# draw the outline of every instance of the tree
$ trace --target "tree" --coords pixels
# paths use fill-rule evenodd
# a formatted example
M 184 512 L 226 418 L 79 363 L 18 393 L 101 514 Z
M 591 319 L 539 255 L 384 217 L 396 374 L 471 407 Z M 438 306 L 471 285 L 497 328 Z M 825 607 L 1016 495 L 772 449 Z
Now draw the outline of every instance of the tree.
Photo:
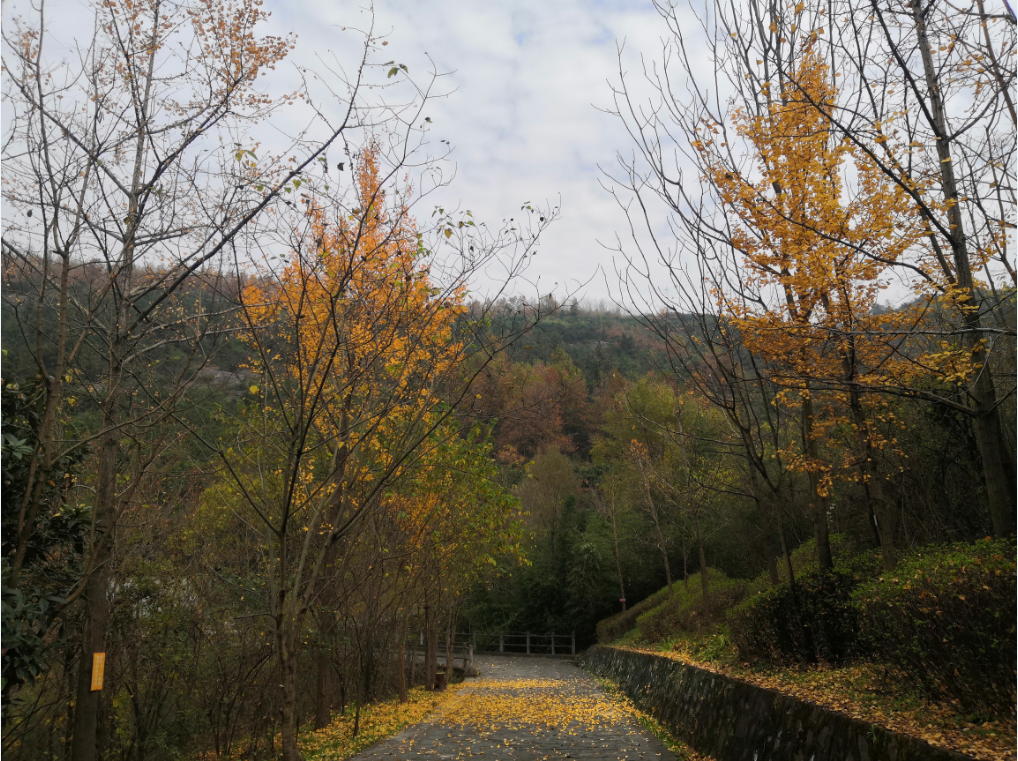
M 1013 378 L 994 372 L 993 352 L 1014 352 L 1014 329 L 1004 317 L 1017 281 L 1012 259 L 1016 196 L 1014 184 L 1016 111 L 1014 103 L 1015 71 L 1002 63 L 1016 54 L 1016 22 L 1014 13 L 990 14 L 981 0 L 963 3 L 960 7 L 909 2 L 904 14 L 873 0 L 865 11 L 847 3 L 832 7 L 832 54 L 846 78 L 847 96 L 835 104 L 809 103 L 848 141 L 905 193 L 923 222 L 931 255 L 918 281 L 930 300 L 940 301 L 952 318 L 946 337 L 965 352 L 970 369 L 961 380 L 968 414 L 979 446 L 993 530 L 999 536 L 1014 535 L 1016 508 L 1015 454 L 1004 421 L 1004 401 L 1014 394 Z M 887 61 L 887 65 L 871 68 L 870 61 Z
M 243 513 L 263 527 L 266 582 L 266 613 L 272 622 L 275 653 L 281 674 L 283 758 L 298 759 L 296 710 L 298 660 L 309 615 L 327 592 L 326 579 L 336 571 L 338 545 L 385 507 L 387 490 L 418 468 L 457 431 L 447 425 L 500 345 L 486 340 L 484 314 L 479 321 L 464 321 L 463 295 L 472 275 L 518 245 L 516 229 L 494 239 L 476 230 L 468 216 L 456 222 L 443 215 L 433 233 L 440 242 L 459 232 L 458 251 L 446 259 L 429 246 L 410 215 L 410 189 L 397 185 L 399 165 L 383 170 L 381 148 L 376 141 L 357 156 L 356 186 L 350 198 L 334 198 L 321 184 L 305 183 L 297 199 L 302 208 L 287 215 L 285 262 L 267 268 L 243 291 L 241 317 L 258 383 L 250 386 L 251 399 L 228 441 L 205 435 L 202 440 L 221 461 Z M 515 258 L 503 261 L 511 276 L 518 272 L 537 233 L 525 239 Z
M 625 612 L 627 603 L 621 553 L 620 549 L 618 521 L 619 508 L 618 491 L 616 479 L 609 478 L 603 480 L 598 489 L 596 503 L 599 509 L 609 520 L 612 532 L 612 542 L 619 588 L 621 610 Z
M 817 491 L 837 475 L 858 479 L 873 510 L 879 512 L 881 479 L 873 469 L 896 438 L 888 397 L 905 397 L 956 410 L 972 418 L 1001 416 L 1006 405 L 995 403 L 993 415 L 972 401 L 992 378 L 994 362 L 981 359 L 970 340 L 975 327 L 960 328 L 961 309 L 943 269 L 942 245 L 933 240 L 949 227 L 930 225 L 931 215 L 943 219 L 948 207 L 930 196 L 946 163 L 934 155 L 940 139 L 908 117 L 911 107 L 893 81 L 904 76 L 911 89 L 918 78 L 907 68 L 920 58 L 895 57 L 873 12 L 839 5 L 834 18 L 822 4 L 798 3 L 795 8 L 753 3 L 735 9 L 716 3 L 698 17 L 697 44 L 704 40 L 715 76 L 709 87 L 701 77 L 703 53 L 694 53 L 688 15 L 668 3 L 658 7 L 671 32 L 659 62 L 643 71 L 659 97 L 646 104 L 636 102 L 625 75 L 616 90 L 616 113 L 626 122 L 637 149 L 636 160 L 623 159 L 619 182 L 630 194 L 619 200 L 648 235 L 634 237 L 622 283 L 628 294 L 646 303 L 645 319 L 660 335 L 674 337 L 670 359 L 689 373 L 704 372 L 726 381 L 714 396 L 737 429 L 765 413 L 759 404 L 743 406 L 754 375 L 800 389 L 800 442 L 796 450 L 778 426 L 760 430 L 812 477 L 815 528 L 823 533 L 824 498 Z M 1001 149 L 1009 79 L 958 60 L 972 76 L 964 86 L 979 90 L 981 107 L 966 111 L 969 126 L 955 134 L 967 144 L 973 170 L 984 174 L 1014 154 Z M 969 201 L 980 206 L 981 264 L 989 278 L 975 287 L 988 320 L 1008 298 L 989 274 L 1011 270 L 1005 250 L 987 231 L 1008 227 L 1007 212 L 989 214 L 990 205 L 975 199 L 1014 191 L 976 182 L 974 173 Z M 814 213 L 797 212 L 795 183 L 810 177 L 780 170 L 799 147 L 788 140 L 792 123 L 776 124 L 775 115 L 797 113 L 802 143 L 828 144 L 813 174 Z M 781 272 L 779 260 L 752 263 L 754 254 L 809 242 L 840 269 L 804 268 L 789 302 L 781 286 L 796 274 Z M 748 324 L 744 317 L 769 310 L 789 322 L 794 309 L 799 316 L 795 331 L 767 333 L 772 349 L 784 343 L 776 364 L 742 341 Z M 876 307 L 875 290 L 892 278 L 904 283 L 911 300 L 891 310 Z M 659 207 L 672 217 L 676 246 L 653 225 Z M 1009 49 L 1002 20 L 997 33 L 965 43 Z M 886 564 L 893 565 L 893 522 L 880 519 Z M 745 232 L 760 223 L 781 237 L 770 242 Z M 758 486 L 773 483 L 764 466 L 749 469 Z M 986 463 L 1009 454 L 1009 444 L 999 439 Z M 827 70 L 826 81 L 804 62 L 811 53 Z M 842 161 L 841 171 L 826 181 L 819 165 L 835 166 Z M 671 292 L 658 285 L 658 266 L 668 273 Z M 1000 322 L 983 337 L 1014 334 Z M 839 418 L 850 420 L 852 436 L 830 423 Z M 968 31 L 976 31 L 975 14 L 964 16 Z M 836 184 L 852 193 L 840 198 L 833 192 Z M 1008 366 L 1009 345 L 996 365 Z M 807 342 L 817 350 L 796 356 Z M 900 66 L 893 76 L 881 61 Z M 746 446 L 747 462 L 754 462 L 753 446 Z M 834 287 L 839 281 L 852 284 L 847 292 Z M 897 156 L 894 172 L 886 150 Z M 975 155 L 989 158 L 976 168 Z M 959 109 L 974 102 L 961 97 Z
M 673 441 L 668 438 L 668 419 L 673 417 L 677 405 L 673 389 L 663 382 L 644 379 L 629 385 L 612 400 L 612 406 L 605 414 L 605 436 L 596 442 L 593 453 L 596 460 L 620 467 L 639 497 L 632 501 L 639 503 L 650 519 L 656 548 L 660 554 L 667 586 L 671 590 L 673 578 L 669 556 L 670 546 L 668 524 L 675 520 L 663 508 L 666 500 L 652 488 L 655 471 L 670 471 L 666 478 L 670 482 L 672 467 L 678 464 L 679 457 Z
M 369 26 L 352 76 L 306 72 L 297 92 L 266 91 L 261 76 L 280 65 L 295 47 L 293 37 L 261 36 L 256 29 L 268 16 L 257 1 L 215 2 L 112 1 L 94 3 L 95 25 L 75 52 L 62 60 L 47 27 L 49 6 L 42 5 L 31 23 L 19 21 L 5 30 L 5 101 L 14 110 L 4 151 L 4 201 L 13 212 L 2 239 L 6 288 L 5 306 L 19 325 L 32 368 L 44 390 L 43 410 L 19 512 L 18 548 L 4 583 L 21 590 L 24 559 L 46 517 L 45 488 L 63 461 L 91 444 L 95 451 L 90 534 L 82 571 L 60 594 L 62 611 L 79 599 L 87 614 L 81 633 L 71 759 L 94 759 L 101 692 L 90 690 L 92 653 L 106 651 L 112 547 L 117 526 L 156 471 L 167 446 L 177 441 L 193 387 L 225 342 L 239 278 L 224 276 L 225 254 L 253 250 L 277 229 L 308 169 L 329 169 L 328 149 L 360 140 L 361 130 L 399 121 L 403 112 L 364 101 L 362 90 L 378 40 Z M 257 126 L 276 117 L 283 108 L 304 122 L 294 141 L 259 148 Z M 62 430 L 60 418 L 73 403 L 96 415 L 85 425 Z M 409 154 L 420 133 L 405 123 L 402 148 Z M 413 87 L 408 102 L 423 103 L 430 90 Z
M 802 415 L 802 451 L 786 453 L 792 467 L 809 473 L 817 505 L 814 521 L 823 521 L 832 481 L 851 471 L 863 484 L 869 516 L 875 516 L 887 570 L 894 568 L 893 511 L 886 509 L 876 456 L 890 442 L 873 423 L 869 389 L 890 377 L 903 381 L 918 365 L 937 366 L 927 354 L 916 362 L 898 359 L 907 350 L 902 339 L 923 323 L 922 309 L 876 310 L 878 294 L 887 286 L 888 270 L 922 240 L 922 230 L 906 193 L 848 143 L 838 140 L 812 102 L 831 103 L 838 97 L 829 70 L 810 43 L 791 71 L 795 78 L 772 102 L 765 115 L 751 118 L 740 108 L 731 116 L 735 132 L 748 143 L 760 179 L 753 180 L 714 148 L 716 125 L 706 124 L 694 143 L 725 206 L 736 219 L 731 241 L 745 263 L 747 293 L 717 292 L 719 304 L 752 353 L 763 360 L 768 378 L 797 394 Z M 821 456 L 820 443 L 839 428 L 854 428 L 856 441 L 842 446 L 850 457 Z M 857 188 L 848 202 L 844 173 L 851 164 Z M 818 548 L 824 547 L 824 537 L 817 533 Z

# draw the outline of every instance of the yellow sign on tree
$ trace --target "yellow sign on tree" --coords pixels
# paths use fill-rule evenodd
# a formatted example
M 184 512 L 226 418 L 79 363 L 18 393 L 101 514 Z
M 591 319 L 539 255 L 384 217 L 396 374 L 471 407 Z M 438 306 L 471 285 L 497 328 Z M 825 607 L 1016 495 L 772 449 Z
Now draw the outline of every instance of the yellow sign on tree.
M 98 652 L 93 654 L 91 686 L 91 691 L 101 691 L 103 687 L 105 660 L 106 654 L 103 652 Z

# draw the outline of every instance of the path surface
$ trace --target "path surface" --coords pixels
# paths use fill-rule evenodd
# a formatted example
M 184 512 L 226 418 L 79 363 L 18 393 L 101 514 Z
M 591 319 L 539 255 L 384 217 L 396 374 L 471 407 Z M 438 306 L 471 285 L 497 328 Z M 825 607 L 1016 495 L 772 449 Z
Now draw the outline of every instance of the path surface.
M 415 759 L 511 759 L 515 760 L 574 759 L 581 761 L 597 759 L 646 759 L 650 761 L 675 761 L 662 742 L 645 732 L 633 715 L 606 696 L 588 674 L 568 661 L 531 657 L 488 657 L 475 660 L 480 676 L 461 687 L 455 696 L 432 717 L 353 757 L 354 761 L 409 761 Z

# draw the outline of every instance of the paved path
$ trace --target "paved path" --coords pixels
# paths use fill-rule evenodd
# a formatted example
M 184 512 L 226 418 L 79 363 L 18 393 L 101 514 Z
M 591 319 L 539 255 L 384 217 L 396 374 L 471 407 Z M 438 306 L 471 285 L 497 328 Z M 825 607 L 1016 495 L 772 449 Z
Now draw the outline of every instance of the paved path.
M 468 680 L 455 696 L 431 718 L 353 757 L 357 761 L 409 761 L 415 759 L 467 759 L 471 758 L 527 760 L 562 759 L 590 760 L 643 759 L 650 761 L 675 761 L 663 743 L 643 730 L 632 714 L 604 695 L 594 680 L 580 668 L 562 659 L 507 657 L 478 658 L 475 662 L 481 676 Z

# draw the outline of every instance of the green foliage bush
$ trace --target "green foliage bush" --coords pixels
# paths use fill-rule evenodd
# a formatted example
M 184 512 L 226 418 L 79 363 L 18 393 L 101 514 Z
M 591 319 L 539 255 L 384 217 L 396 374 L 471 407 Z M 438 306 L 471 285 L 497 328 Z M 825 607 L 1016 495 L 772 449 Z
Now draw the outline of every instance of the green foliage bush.
M 626 611 L 599 622 L 597 626 L 598 641 L 603 644 L 615 641 L 632 632 L 640 640 L 646 642 L 658 642 L 680 632 L 687 633 L 701 631 L 724 620 L 726 610 L 741 601 L 747 590 L 746 581 L 728 579 L 723 572 L 709 568 L 709 595 L 708 616 L 703 615 L 702 593 L 699 573 L 689 575 L 687 583 L 683 581 L 673 582 L 671 595 L 667 586 Z
M 0 559 L 0 620 L 3 644 L 2 667 L 2 705 L 6 708 L 13 693 L 23 685 L 29 684 L 46 669 L 54 640 L 52 630 L 67 591 L 73 587 L 83 572 L 82 558 L 91 524 L 90 510 L 86 506 L 68 503 L 87 449 L 83 447 L 57 458 L 44 478 L 33 529 L 28 535 L 20 565 L 18 583 L 12 586 L 13 567 L 18 554 L 23 504 L 33 472 L 38 479 L 32 454 L 39 444 L 39 433 L 45 410 L 44 382 L 36 376 L 17 385 L 0 379 L 0 410 L 2 414 L 0 441 L 0 470 L 3 474 L 0 495 Z
M 775 663 L 838 663 L 857 651 L 858 619 L 851 600 L 852 591 L 859 585 L 859 577 L 846 571 L 827 573 L 815 571 L 798 578 L 794 586 L 782 584 L 754 595 L 728 613 L 729 631 L 741 657 L 748 660 L 763 660 Z
M 643 640 L 650 642 L 658 642 L 674 634 L 700 632 L 725 620 L 725 611 L 739 602 L 746 595 L 746 582 L 728 579 L 720 570 L 708 569 L 709 592 L 705 615 L 704 610 L 700 573 L 689 576 L 687 583 L 673 583 L 673 594 L 657 606 L 639 616 L 636 625 Z
M 859 588 L 853 595 L 854 606 L 858 611 L 863 645 L 878 659 L 935 698 L 956 700 L 966 710 L 994 715 L 1014 716 L 1016 699 L 1016 545 L 1012 539 L 955 545 L 907 558 L 894 572 Z
M 881 569 L 881 556 L 879 550 L 868 550 L 860 551 L 851 539 L 843 533 L 833 533 L 829 538 L 836 568 L 863 579 L 878 577 Z M 790 558 L 796 580 L 809 573 L 819 571 L 814 539 L 810 538 L 793 551 Z M 754 582 L 754 587 L 762 590 L 770 586 L 766 574 L 761 574 Z M 788 581 L 783 560 L 778 558 L 778 573 L 781 581 Z
M 689 584 L 675 583 L 671 596 L 665 588 L 627 611 L 598 624 L 599 642 L 625 639 L 651 643 L 713 632 L 710 651 L 696 654 L 709 661 L 733 644 L 741 660 L 765 661 L 775 665 L 839 663 L 856 657 L 884 664 L 892 672 L 913 683 L 935 700 L 953 700 L 970 713 L 994 716 L 1014 715 L 1016 703 L 1016 648 L 1016 546 L 1013 539 L 953 545 L 904 557 L 895 572 L 882 575 L 880 551 L 870 550 L 853 554 L 845 543 L 834 536 L 838 569 L 829 574 L 817 570 L 811 541 L 794 552 L 792 558 L 797 584 L 770 586 L 765 575 L 749 582 L 728 579 L 719 571 L 710 570 L 710 614 L 704 618 L 698 574 L 690 577 Z M 727 619 L 727 629 L 716 624 Z
M 635 628 L 639 616 L 661 604 L 668 597 L 668 589 L 665 587 L 646 598 L 642 601 L 626 610 L 599 622 L 596 627 L 597 639 L 599 643 L 606 644 L 618 639 Z

